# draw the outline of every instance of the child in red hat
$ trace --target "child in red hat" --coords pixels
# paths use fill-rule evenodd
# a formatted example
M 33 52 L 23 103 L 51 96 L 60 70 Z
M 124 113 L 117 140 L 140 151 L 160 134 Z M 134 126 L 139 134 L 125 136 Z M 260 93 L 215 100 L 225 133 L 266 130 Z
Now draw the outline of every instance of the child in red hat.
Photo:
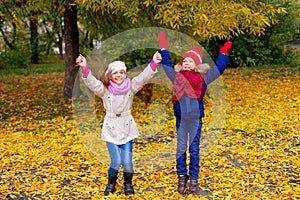
M 177 143 L 176 156 L 176 167 L 178 178 L 178 192 L 182 193 L 186 188 L 188 180 L 190 179 L 189 190 L 193 193 L 198 193 L 198 179 L 200 168 L 199 164 L 200 158 L 200 140 L 202 125 L 202 118 L 204 115 L 204 106 L 203 99 L 207 86 L 221 75 L 224 71 L 228 62 L 227 52 L 231 48 L 232 42 L 226 42 L 220 50 L 220 53 L 216 61 L 216 65 L 210 69 L 206 69 L 206 74 L 198 73 L 197 68 L 202 67 L 202 63 L 203 53 L 200 48 L 195 46 L 183 54 L 182 58 L 179 64 L 180 68 L 179 72 L 174 71 L 174 66 L 170 58 L 169 52 L 166 48 L 169 40 L 165 38 L 165 33 L 161 32 L 158 38 L 161 50 L 159 51 L 162 57 L 161 63 L 167 75 L 173 83 L 173 89 L 175 94 L 172 98 L 174 114 L 176 117 Z M 187 170 L 186 155 L 187 148 L 189 148 L 190 157 L 189 174 Z

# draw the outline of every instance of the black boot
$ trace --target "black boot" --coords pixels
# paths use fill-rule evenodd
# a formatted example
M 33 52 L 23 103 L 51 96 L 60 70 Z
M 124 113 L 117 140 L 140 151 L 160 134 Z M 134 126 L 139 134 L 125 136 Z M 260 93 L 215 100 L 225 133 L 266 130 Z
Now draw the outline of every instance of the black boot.
M 124 172 L 124 189 L 125 195 L 127 195 L 134 194 L 134 190 L 132 184 L 133 173 L 128 173 Z
M 189 175 L 178 175 L 178 191 L 179 193 L 183 193 L 186 187 L 187 182 L 189 177 L 187 176 Z
M 190 179 L 190 185 L 189 189 L 191 193 L 196 193 L 197 194 L 199 190 L 198 185 L 198 180 L 196 179 Z
M 106 188 L 104 192 L 104 196 L 108 196 L 110 193 L 114 193 L 116 190 L 115 188 L 117 179 L 117 177 L 118 179 L 117 174 L 114 176 L 112 176 L 108 174 L 108 185 L 107 183 Z

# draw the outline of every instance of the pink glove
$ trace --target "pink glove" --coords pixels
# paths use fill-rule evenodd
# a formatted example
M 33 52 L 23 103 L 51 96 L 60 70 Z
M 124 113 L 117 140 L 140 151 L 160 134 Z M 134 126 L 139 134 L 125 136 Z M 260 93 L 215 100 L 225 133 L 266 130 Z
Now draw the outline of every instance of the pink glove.
M 162 58 L 160 53 L 158 52 L 156 52 L 153 57 L 150 63 L 150 67 L 151 67 L 154 72 L 161 61 L 162 59 Z
M 232 46 L 232 42 L 231 41 L 227 41 L 223 46 L 223 47 L 220 48 L 220 54 L 225 54 L 226 55 L 228 51 L 231 47 Z
M 80 54 L 78 58 L 76 59 L 76 63 L 79 67 L 80 65 L 80 69 L 82 73 L 84 78 L 88 78 L 87 77 L 90 71 L 86 62 L 86 58 Z
M 171 38 L 166 38 L 166 34 L 164 32 L 160 32 L 158 35 L 158 39 L 160 47 L 160 49 L 167 48 L 168 43 L 170 39 Z

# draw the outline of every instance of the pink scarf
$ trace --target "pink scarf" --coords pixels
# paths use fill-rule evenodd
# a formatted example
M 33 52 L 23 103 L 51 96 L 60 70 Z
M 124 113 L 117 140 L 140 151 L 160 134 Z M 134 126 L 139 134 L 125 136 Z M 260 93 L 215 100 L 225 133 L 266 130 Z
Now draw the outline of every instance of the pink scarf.
M 122 84 L 120 85 L 117 84 L 110 80 L 108 86 L 109 91 L 113 94 L 116 95 L 121 95 L 127 93 L 131 86 L 131 82 L 129 78 L 126 78 Z

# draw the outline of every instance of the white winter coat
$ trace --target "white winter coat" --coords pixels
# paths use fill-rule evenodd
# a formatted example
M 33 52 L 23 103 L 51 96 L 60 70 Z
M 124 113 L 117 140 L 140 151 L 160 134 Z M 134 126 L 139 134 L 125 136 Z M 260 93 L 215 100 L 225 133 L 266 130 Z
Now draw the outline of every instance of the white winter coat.
M 154 72 L 149 64 L 142 72 L 131 80 L 131 87 L 127 93 L 123 95 L 116 95 L 112 94 L 104 84 L 93 76 L 90 72 L 87 78 L 82 78 L 87 87 L 102 99 L 105 110 L 106 108 L 106 113 L 103 124 L 101 136 L 103 140 L 119 145 L 120 144 L 124 144 L 129 141 L 137 137 L 139 134 L 137 126 L 131 114 L 131 109 L 134 95 L 146 84 L 147 84 L 157 71 Z

